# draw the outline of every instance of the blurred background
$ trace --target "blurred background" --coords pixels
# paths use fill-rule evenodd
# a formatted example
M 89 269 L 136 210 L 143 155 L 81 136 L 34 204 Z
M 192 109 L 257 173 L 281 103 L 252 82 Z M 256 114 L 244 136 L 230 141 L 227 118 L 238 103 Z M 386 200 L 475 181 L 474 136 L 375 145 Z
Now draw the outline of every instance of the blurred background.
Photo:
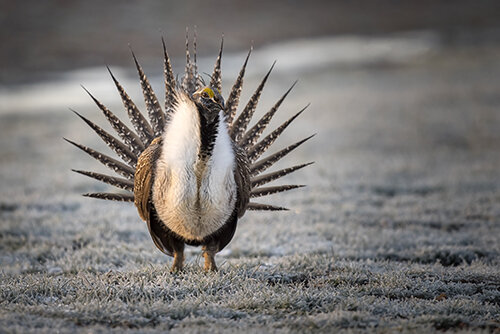
M 462 43 L 475 45 L 498 40 L 500 5 L 498 1 L 491 0 L 473 1 L 460 0 L 454 1 L 402 1 L 388 0 L 366 1 L 232 1 L 219 1 L 209 2 L 197 0 L 184 2 L 172 1 L 86 1 L 38 0 L 17 1 L 1 0 L 0 5 L 0 85 L 6 86 L 54 78 L 59 72 L 106 64 L 130 67 L 130 58 L 126 45 L 130 44 L 147 64 L 155 62 L 160 54 L 160 37 L 166 37 L 172 57 L 181 57 L 183 53 L 183 42 L 186 27 L 198 27 L 200 52 L 205 55 L 213 55 L 217 50 L 221 34 L 225 33 L 226 51 L 231 52 L 246 50 L 252 42 L 257 50 L 262 46 L 278 42 L 304 38 L 309 39 L 321 36 L 357 35 L 374 36 L 397 32 L 414 31 L 432 31 L 439 35 L 441 42 L 451 45 Z

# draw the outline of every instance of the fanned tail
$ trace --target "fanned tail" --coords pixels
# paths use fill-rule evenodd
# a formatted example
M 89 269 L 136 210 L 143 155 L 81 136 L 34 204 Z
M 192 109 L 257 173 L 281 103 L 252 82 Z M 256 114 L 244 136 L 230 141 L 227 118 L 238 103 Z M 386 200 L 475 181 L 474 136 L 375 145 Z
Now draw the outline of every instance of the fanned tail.
M 135 169 L 117 160 L 106 155 L 96 151 L 88 147 L 74 142 L 68 139 L 64 138 L 64 140 L 77 147 L 91 156 L 100 162 L 107 167 L 130 180 L 133 180 Z
M 106 200 L 116 201 L 129 202 L 134 202 L 134 198 L 133 194 L 129 194 L 111 193 L 86 193 L 88 194 L 83 194 L 83 196 L 88 197 Z
M 221 63 L 223 48 L 223 42 L 224 40 L 222 35 L 222 38 L 219 53 L 214 66 L 213 72 L 211 76 L 210 86 L 215 88 L 218 89 L 219 93 L 223 92 L 222 91 L 222 87 L 221 86 L 222 82 L 221 69 Z
M 77 112 L 73 110 L 72 111 L 91 127 L 101 138 L 122 160 L 131 166 L 135 168 L 137 161 L 137 157 L 130 151 L 126 145 L 121 142 L 116 138 Z
M 193 42 L 193 68 L 195 83 L 195 89 L 198 90 L 201 86 L 201 82 L 200 77 L 198 73 L 197 58 L 197 30 L 195 25 L 194 29 Z
M 252 202 L 250 202 L 247 207 L 247 210 L 256 211 L 286 211 L 290 210 L 288 208 L 271 205 L 267 204 L 263 204 Z
M 253 162 L 261 156 L 275 141 L 288 126 L 294 120 L 308 107 L 306 106 L 301 110 L 285 122 L 259 142 L 250 148 L 247 154 L 249 160 Z
M 176 81 L 163 37 L 162 41 L 164 60 L 165 105 L 163 110 L 144 71 L 133 52 L 132 56 L 138 73 L 149 120 L 142 114 L 108 67 L 109 72 L 115 84 L 133 127 L 133 130 L 126 125 L 113 113 L 84 88 L 121 139 L 112 135 L 85 117 L 74 111 L 124 162 L 119 161 L 105 154 L 67 139 L 66 140 L 121 176 L 113 176 L 90 171 L 72 170 L 78 173 L 123 190 L 128 193 L 99 192 L 84 194 L 84 196 L 108 200 L 133 202 L 135 168 L 140 155 L 151 143 L 156 138 L 162 135 L 166 125 L 175 109 L 177 89 L 181 89 L 190 95 L 204 83 L 198 73 L 197 62 L 197 41 L 196 30 L 194 34 L 192 59 L 190 53 L 188 32 L 186 28 L 186 63 L 185 72 L 180 83 Z M 258 120 L 251 128 L 247 129 L 255 111 L 265 85 L 275 65 L 275 62 L 263 78 L 240 114 L 236 118 L 236 112 L 238 107 L 246 69 L 252 49 L 251 47 L 227 98 L 224 113 L 230 134 L 238 150 L 244 151 L 245 156 L 245 168 L 249 168 L 251 188 L 249 198 L 256 198 L 300 188 L 305 185 L 289 185 L 263 186 L 271 182 L 312 164 L 312 162 L 301 164 L 262 174 L 266 170 L 303 143 L 315 135 L 310 136 L 284 148 L 264 158 L 260 158 L 275 142 L 282 133 L 307 107 L 301 110 L 279 126 L 262 139 L 260 138 L 285 99 L 296 84 L 296 81 L 290 87 L 263 117 Z M 210 81 L 210 86 L 222 91 L 222 77 L 221 64 L 224 41 L 223 37 Z M 272 211 L 289 210 L 280 206 L 251 202 L 247 206 L 247 210 Z
M 313 137 L 315 135 L 310 135 L 312 136 L 307 137 L 302 140 L 291 145 L 269 156 L 253 163 L 250 169 L 251 171 L 251 176 L 255 176 L 259 174 L 270 167 L 279 160 L 286 155 L 306 141 Z
M 146 107 L 154 135 L 155 138 L 161 135 L 165 126 L 165 117 L 163 111 L 157 98 L 147 78 L 134 53 L 132 51 L 132 54 L 138 73 Z
M 274 62 L 270 69 L 262 80 L 258 87 L 241 113 L 238 117 L 233 123 L 231 127 L 231 137 L 238 143 L 246 130 L 247 126 L 251 119 L 254 113 L 261 94 L 265 84 L 270 74 L 274 67 L 276 62 Z
M 150 125 L 131 99 L 108 67 L 108 70 L 113 80 L 120 95 L 125 108 L 132 123 L 143 143 L 146 148 L 154 138 L 154 133 Z
M 175 98 L 176 82 L 173 72 L 169 56 L 168 55 L 164 39 L 162 37 L 162 41 L 164 56 L 164 71 L 165 93 L 165 107 L 166 119 L 169 120 L 170 116 L 173 111 L 173 107 L 175 102 Z
M 195 74 L 193 62 L 191 61 L 189 49 L 189 37 L 188 28 L 186 28 L 186 44 L 185 42 L 186 50 L 186 60 L 185 73 L 182 82 L 182 88 L 191 95 L 195 92 L 197 87 Z
M 72 171 L 89 177 L 108 184 L 128 191 L 133 191 L 134 185 L 134 183 L 130 180 L 118 177 L 111 176 L 94 172 L 79 170 L 72 169 Z
M 280 186 L 276 186 L 257 188 L 252 190 L 250 196 L 251 198 L 258 197 L 266 196 L 272 194 L 286 191 L 306 186 L 304 185 L 282 185 Z
M 228 124 L 232 123 L 236 113 L 243 84 L 243 80 L 246 68 L 250 55 L 252 51 L 252 48 L 250 48 L 244 63 L 234 84 L 232 88 L 229 96 L 226 102 L 224 113 Z
M 271 110 L 264 115 L 250 130 L 248 130 L 238 144 L 242 147 L 250 147 L 254 145 L 258 140 L 260 136 L 265 129 L 280 106 L 284 100 L 288 95 L 295 85 L 296 85 L 297 81 L 295 81 L 292 85 L 287 91 L 275 104 L 271 109 Z
M 103 113 L 105 117 L 120 137 L 128 147 L 133 154 L 138 157 L 145 147 L 140 138 L 127 126 L 115 115 L 106 107 L 91 94 L 86 88 L 82 86 L 82 87 L 88 94 L 93 100 L 99 108 Z
M 251 178 L 252 188 L 255 188 L 268 183 L 282 177 L 287 175 L 293 172 L 309 165 L 313 164 L 313 162 L 303 164 L 294 166 L 279 170 L 275 172 L 259 175 Z

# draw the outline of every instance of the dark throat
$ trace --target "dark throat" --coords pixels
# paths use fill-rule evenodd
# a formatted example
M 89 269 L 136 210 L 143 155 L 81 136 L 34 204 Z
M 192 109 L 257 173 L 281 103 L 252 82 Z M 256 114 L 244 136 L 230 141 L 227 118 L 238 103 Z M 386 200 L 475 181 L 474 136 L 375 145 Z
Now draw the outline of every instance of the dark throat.
M 201 138 L 200 143 L 201 141 L 199 156 L 200 160 L 207 161 L 212 154 L 215 143 L 216 138 L 218 131 L 219 115 L 217 114 L 215 118 L 211 122 L 207 122 L 206 118 L 202 115 L 198 107 L 199 112 L 200 126 L 200 134 Z

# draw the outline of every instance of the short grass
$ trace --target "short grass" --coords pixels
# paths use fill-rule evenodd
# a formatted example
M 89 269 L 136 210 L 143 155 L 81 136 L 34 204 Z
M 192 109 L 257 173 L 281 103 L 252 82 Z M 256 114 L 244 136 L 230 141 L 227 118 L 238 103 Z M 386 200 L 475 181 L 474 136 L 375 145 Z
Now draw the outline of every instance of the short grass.
M 216 258 L 221 271 L 204 274 L 199 249 L 188 248 L 185 272 L 170 274 L 171 259 L 157 251 L 132 205 L 105 202 L 83 198 L 78 194 L 107 188 L 70 172 L 70 168 L 97 168 L 97 164 L 61 140 L 62 135 L 100 148 L 97 140 L 78 119 L 65 110 L 25 114 L 3 113 L 0 117 L 0 332 L 39 333 L 70 332 L 171 332 L 194 333 L 219 332 L 383 332 L 498 332 L 500 328 L 500 120 L 498 116 L 500 77 L 499 48 L 491 45 L 476 52 L 472 47 L 436 50 L 425 56 L 405 63 L 330 68 L 303 73 L 297 90 L 285 105 L 281 120 L 309 101 L 313 104 L 277 146 L 318 131 L 313 141 L 292 154 L 289 161 L 300 162 L 315 160 L 316 164 L 287 178 L 289 182 L 305 183 L 309 186 L 265 201 L 293 208 L 289 213 L 248 213 L 240 222 L 234 240 Z M 269 95 L 264 95 L 261 113 L 283 89 L 283 83 L 270 80 Z M 89 109 L 80 112 L 98 121 L 100 116 L 89 100 Z M 295 73 L 280 74 L 279 78 L 292 83 Z

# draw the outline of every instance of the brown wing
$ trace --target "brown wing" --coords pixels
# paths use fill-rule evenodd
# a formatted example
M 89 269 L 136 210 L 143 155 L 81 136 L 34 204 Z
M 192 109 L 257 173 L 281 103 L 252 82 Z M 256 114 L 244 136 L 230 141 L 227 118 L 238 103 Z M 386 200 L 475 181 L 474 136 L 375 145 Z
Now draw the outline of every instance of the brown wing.
M 152 142 L 143 152 L 139 157 L 134 178 L 134 202 L 141 218 L 147 223 L 150 234 L 154 243 L 159 250 L 167 254 L 171 255 L 169 251 L 165 249 L 160 237 L 155 232 L 152 224 L 155 224 L 156 217 L 151 217 L 150 214 L 153 210 L 151 200 L 152 188 L 154 177 L 154 170 L 155 162 L 158 158 L 161 152 L 161 137 L 157 137 Z
M 241 218 L 244 214 L 247 208 L 249 201 L 251 189 L 250 170 L 250 164 L 246 154 L 245 150 L 235 145 L 234 149 L 235 151 L 236 161 L 235 180 L 237 187 L 237 199 L 236 206 L 237 210 L 238 218 Z
M 161 138 L 157 137 L 142 153 L 139 157 L 134 178 L 134 202 L 140 216 L 144 221 L 148 222 L 150 218 L 150 205 L 151 187 L 152 187 L 155 162 L 160 153 L 161 145 Z

